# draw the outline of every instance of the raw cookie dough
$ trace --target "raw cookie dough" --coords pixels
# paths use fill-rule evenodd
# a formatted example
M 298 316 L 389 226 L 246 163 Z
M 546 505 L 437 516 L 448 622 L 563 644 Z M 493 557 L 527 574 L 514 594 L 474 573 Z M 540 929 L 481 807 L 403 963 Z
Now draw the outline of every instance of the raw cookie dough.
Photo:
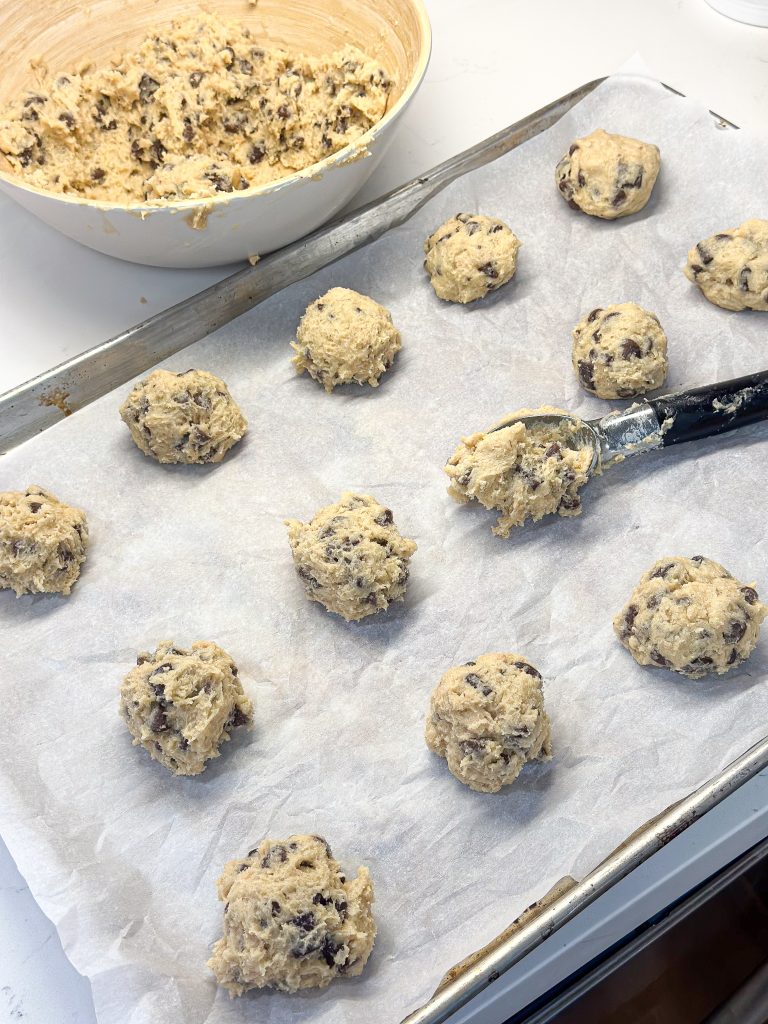
M 465 437 L 444 468 L 451 481 L 448 492 L 456 500 L 463 503 L 476 500 L 487 509 L 498 510 L 501 514 L 493 531 L 496 535 L 507 538 L 512 527 L 521 526 L 529 519 L 535 521 L 552 512 L 571 517 L 581 513 L 581 503 L 578 491 L 587 481 L 593 453 L 588 447 L 573 448 L 567 445 L 562 432 L 557 427 L 541 425 L 533 427 L 517 422 L 501 429 Z M 551 413 L 568 414 L 554 407 L 544 406 L 537 409 L 521 409 L 511 415 L 518 416 Z
M 757 644 L 760 625 L 768 613 L 768 607 L 760 603 L 754 584 L 745 585 L 737 580 L 721 565 L 698 554 L 692 558 L 672 557 L 659 560 L 643 575 L 625 607 L 615 618 L 613 624 L 617 636 L 639 664 L 664 667 L 694 679 L 713 673 L 723 674 L 747 659 Z
M 297 341 L 291 345 L 297 354 L 292 360 L 299 374 L 307 371 L 312 378 L 322 384 L 329 394 L 337 386 L 352 382 L 377 386 L 382 375 L 391 365 L 401 345 L 401 339 L 388 310 L 370 298 L 350 289 L 338 287 L 330 290 L 309 305 L 300 322 L 297 333 Z
M 323 988 L 336 978 L 360 975 L 372 951 L 376 930 L 372 911 L 373 887 L 368 870 L 359 866 L 357 877 L 348 881 L 325 840 L 315 835 L 294 835 L 285 840 L 264 840 L 244 858 L 228 862 L 217 884 L 219 899 L 225 902 L 223 937 L 215 943 L 209 965 L 220 984 L 236 997 L 253 988 L 273 987 L 289 993 L 308 988 Z
M 697 285 L 709 301 L 725 309 L 736 311 L 747 309 L 768 312 L 768 220 L 751 219 L 736 228 L 708 237 L 690 250 L 684 272 L 688 279 Z
M 586 137 L 575 140 L 557 166 L 555 177 L 560 192 L 571 207 L 604 219 L 614 219 L 636 213 L 644 207 L 649 199 L 659 171 L 660 156 L 658 147 L 635 139 L 608 133 L 600 128 Z
M 629 302 L 594 309 L 577 324 L 572 333 L 573 338 L 572 363 L 580 383 L 589 392 L 605 399 L 626 398 L 642 394 L 661 386 L 668 371 L 667 340 L 657 317 L 636 304 Z
M 181 374 L 158 369 L 136 385 L 120 408 L 120 415 L 128 427 L 135 442 L 141 451 L 163 463 L 216 463 L 221 461 L 228 450 L 241 439 L 247 428 L 247 423 L 224 382 L 208 372 L 192 369 Z
M 447 760 L 449 769 L 455 777 L 475 791 L 498 792 L 503 786 L 513 784 L 525 762 L 551 758 L 550 721 L 544 708 L 541 673 L 522 656 L 512 653 L 490 653 L 446 672 L 433 692 L 426 727 L 426 741 L 430 750 Z
M 133 738 L 133 743 L 144 747 L 152 757 L 175 775 L 190 776 L 203 772 L 207 761 L 219 756 L 221 744 L 230 739 L 230 732 L 239 726 L 251 724 L 253 708 L 237 677 L 238 671 L 230 656 L 216 644 L 204 641 L 193 643 L 189 651 L 164 640 L 153 654 L 146 652 L 139 654 L 136 666 L 128 673 L 121 687 L 120 712 Z
M 392 602 L 403 599 L 409 574 L 408 563 L 417 546 L 413 540 L 402 537 L 394 523 L 392 511 L 379 504 L 373 497 L 345 492 L 339 501 L 320 510 L 308 524 L 293 520 L 285 520 L 298 576 L 303 582 L 307 596 L 348 621 L 358 620 L 386 609 Z
M 83 43 L 85 62 L 68 72 L 48 77 L 47 68 L 38 73 L 37 87 L 0 111 L 0 149 L 24 182 L 46 190 L 100 200 L 162 204 L 188 198 L 203 198 L 259 186 L 307 167 L 350 144 L 380 120 L 386 111 L 392 84 L 381 65 L 352 46 L 321 57 L 309 57 L 266 46 L 239 23 L 202 12 L 170 23 L 148 34 L 136 50 L 95 67 L 87 62 L 87 41 Z
M 85 514 L 80 510 L 65 504 L 38 486 L 32 485 L 23 492 L 0 492 L 0 589 L 13 589 L 17 597 L 29 593 L 57 593 L 68 595 L 79 576 L 88 543 L 88 529 Z
M 501 220 L 479 214 L 460 213 L 444 223 L 425 240 L 424 249 L 426 256 L 424 264 L 435 292 L 443 300 L 462 303 L 472 302 L 499 288 L 513 277 L 516 269 L 517 255 L 521 242 Z

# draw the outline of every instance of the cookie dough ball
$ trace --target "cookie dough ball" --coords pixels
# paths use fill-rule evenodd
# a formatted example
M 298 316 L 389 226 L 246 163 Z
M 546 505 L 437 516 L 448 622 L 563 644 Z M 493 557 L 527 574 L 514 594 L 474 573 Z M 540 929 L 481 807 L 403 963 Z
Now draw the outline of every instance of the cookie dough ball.
M 166 641 L 160 643 L 153 654 L 145 652 L 138 655 L 136 667 L 129 672 L 121 686 L 120 711 L 133 738 L 133 743 L 144 747 L 152 757 L 175 775 L 196 775 L 204 771 L 207 761 L 219 756 L 222 743 L 228 740 L 233 729 L 251 724 L 253 708 L 237 677 L 239 671 L 224 649 L 211 642 L 195 642 L 189 651 Z
M 467 303 L 474 301 L 499 288 L 513 277 L 516 271 L 517 253 L 522 243 L 501 220 L 479 214 L 460 213 L 447 221 L 428 237 L 424 244 L 425 258 L 424 264 L 435 292 L 439 298 L 450 302 Z
M 388 310 L 370 298 L 350 289 L 337 287 L 330 290 L 309 305 L 299 324 L 296 342 L 291 345 L 297 354 L 292 360 L 299 375 L 305 371 L 329 393 L 337 386 L 354 382 L 361 385 L 378 386 L 381 376 L 390 368 L 401 345 L 401 339 Z
M 433 692 L 425 733 L 429 749 L 447 760 L 449 770 L 455 777 L 475 791 L 495 792 L 514 782 L 525 763 L 534 760 L 547 760 L 551 757 L 550 724 L 543 702 L 543 682 L 540 672 L 522 656 L 512 653 L 490 653 L 447 671 Z
M 214 946 L 209 964 L 219 983 L 235 997 L 250 989 L 270 987 L 290 992 L 308 988 L 323 988 L 336 978 L 360 975 L 371 953 L 376 932 L 372 911 L 373 887 L 368 870 L 359 866 L 356 878 L 347 880 L 325 839 L 312 835 L 294 835 L 285 840 L 264 840 L 244 858 L 228 862 L 218 883 L 218 898 L 225 902 L 223 936 Z
M 571 447 L 577 440 L 561 428 L 544 424 L 533 426 L 519 421 L 501 429 L 472 435 L 463 439 L 444 469 L 451 480 L 448 493 L 461 504 L 476 499 L 483 507 L 501 512 L 493 533 L 506 539 L 513 527 L 521 526 L 528 520 L 537 521 L 547 514 L 556 513 L 562 516 L 575 516 L 581 513 L 580 488 L 587 482 L 592 458 L 592 449 L 587 447 Z M 511 415 L 518 416 L 545 414 L 570 415 L 554 407 L 545 406 L 534 410 L 521 409 Z
M 619 639 L 639 664 L 664 667 L 694 679 L 713 673 L 723 674 L 747 659 L 756 646 L 761 623 L 768 613 L 768 607 L 760 603 L 754 584 L 745 585 L 737 580 L 721 565 L 698 554 L 692 558 L 672 557 L 659 560 L 643 575 L 625 607 L 614 619 L 614 629 Z
M 88 541 L 88 529 L 85 514 L 80 510 L 65 504 L 41 488 L 33 485 L 22 492 L 0 492 L 0 589 L 13 589 L 17 597 L 29 593 L 57 593 L 68 595 L 78 578 L 85 558 Z
M 614 219 L 636 213 L 644 207 L 649 199 L 659 171 L 660 163 L 659 149 L 654 145 L 631 138 L 607 133 L 599 128 L 588 136 L 575 140 L 556 168 L 556 183 L 563 197 L 571 207 L 602 219 Z
M 698 243 L 689 253 L 684 272 L 688 279 L 697 285 L 709 301 L 723 308 L 734 311 L 749 309 L 757 311 L 768 311 L 768 220 L 752 219 L 735 228 L 712 236 Z
M 588 392 L 605 399 L 626 398 L 642 394 L 662 386 L 668 370 L 667 340 L 657 317 L 634 303 L 630 302 L 594 309 L 577 324 L 572 333 L 573 339 L 572 363 L 580 383 Z
M 192 369 L 181 374 L 157 369 L 136 386 L 120 408 L 120 415 L 128 427 L 135 442 L 141 451 L 163 463 L 216 463 L 221 461 L 228 450 L 241 439 L 247 428 L 247 423 L 224 382 L 208 372 Z
M 345 492 L 339 501 L 320 510 L 308 524 L 293 519 L 286 522 L 297 573 L 304 585 L 307 596 L 348 621 L 358 620 L 386 609 L 393 602 L 404 598 L 409 572 L 409 561 L 417 546 L 415 542 L 402 536 L 394 524 L 392 512 L 370 496 Z

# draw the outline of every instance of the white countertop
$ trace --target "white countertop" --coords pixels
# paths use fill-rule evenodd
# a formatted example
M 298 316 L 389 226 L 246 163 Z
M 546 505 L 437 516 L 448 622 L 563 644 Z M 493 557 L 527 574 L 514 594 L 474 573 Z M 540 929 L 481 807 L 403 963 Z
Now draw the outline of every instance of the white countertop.
M 750 131 L 767 132 L 768 31 L 729 21 L 698 0 L 656 0 L 618 4 L 597 0 L 474 0 L 426 0 L 434 30 L 433 58 L 423 86 L 403 119 L 398 136 L 356 204 L 386 191 L 589 80 L 610 73 L 638 52 L 656 76 Z M 0 393 L 208 285 L 228 271 L 167 271 L 136 267 L 88 251 L 44 226 L 4 196 L 0 196 L 0 307 L 4 313 L 0 339 Z M 0 842 L 0 1024 L 23 1020 L 29 1024 L 91 1024 L 95 1020 L 88 983 L 73 970 L 62 953 L 56 932 L 38 909 L 6 850 Z M 756 812 L 768 803 L 768 775 L 762 775 L 738 792 L 696 827 L 696 839 L 676 839 L 661 860 L 649 862 L 626 904 L 674 873 L 681 891 L 697 880 L 684 869 L 692 849 L 707 849 L 720 835 L 749 820 L 748 839 L 754 842 L 768 832 L 768 816 Z M 510 1014 L 554 978 L 554 968 L 539 971 L 538 985 L 523 987 L 507 1008 Z M 604 926 L 600 935 L 603 946 L 621 933 L 622 923 L 614 921 L 610 935 Z M 540 963 L 550 963 L 552 944 L 561 951 L 566 942 L 555 935 Z M 582 922 L 582 934 L 600 920 L 597 906 L 591 920 Z

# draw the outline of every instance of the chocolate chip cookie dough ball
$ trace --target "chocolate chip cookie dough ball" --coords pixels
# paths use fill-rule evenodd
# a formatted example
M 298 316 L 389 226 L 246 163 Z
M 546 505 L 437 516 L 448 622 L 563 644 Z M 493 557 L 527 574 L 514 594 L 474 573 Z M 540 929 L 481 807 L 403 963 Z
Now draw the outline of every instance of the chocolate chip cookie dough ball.
M 296 342 L 291 344 L 297 355 L 291 359 L 299 374 L 306 372 L 330 393 L 337 386 L 353 382 L 362 385 L 378 386 L 381 376 L 390 368 L 401 345 L 401 339 L 388 310 L 370 298 L 350 289 L 337 287 L 330 290 L 309 305 L 299 324 Z
M 290 993 L 309 988 L 325 988 L 334 978 L 354 977 L 362 973 L 373 947 L 376 931 L 372 910 L 373 887 L 368 870 L 359 866 L 356 878 L 347 879 L 325 839 L 314 835 L 294 835 L 285 840 L 264 840 L 244 858 L 228 861 L 217 884 L 219 899 L 225 902 L 223 936 L 215 944 L 208 964 L 220 984 L 236 997 L 250 989 L 270 987 Z
M 181 374 L 158 369 L 138 383 L 120 408 L 120 414 L 136 444 L 144 453 L 162 463 L 219 463 L 228 450 L 241 439 L 247 428 L 247 423 L 224 382 L 208 372 L 192 369 Z
M 465 437 L 444 468 L 451 481 L 448 492 L 457 502 L 466 503 L 476 499 L 484 508 L 501 512 L 493 534 L 506 538 L 513 527 L 521 526 L 528 520 L 536 521 L 548 514 L 556 513 L 562 516 L 575 516 L 581 513 L 580 488 L 587 482 L 592 459 L 592 448 L 571 446 L 575 441 L 559 427 L 544 424 L 529 425 L 520 420 L 504 428 Z M 511 416 L 546 414 L 569 415 L 556 408 L 545 406 L 534 410 L 520 409 Z
M 403 537 L 395 526 L 391 510 L 378 503 L 373 497 L 345 492 L 339 501 L 320 510 L 309 523 L 287 519 L 288 534 L 297 572 L 304 585 L 307 596 L 348 621 L 358 620 L 384 610 L 393 602 L 404 598 L 409 572 L 409 561 L 417 546 L 412 540 Z
M 664 667 L 694 679 L 713 673 L 723 674 L 747 659 L 757 644 L 760 625 L 768 613 L 768 607 L 760 603 L 754 584 L 745 585 L 737 580 L 721 565 L 698 554 L 692 558 L 674 557 L 659 560 L 643 575 L 625 607 L 614 619 L 614 629 L 619 639 L 639 664 Z
M 555 175 L 558 188 L 569 205 L 590 215 L 605 219 L 614 219 L 636 213 L 644 207 L 649 199 L 659 171 L 660 163 L 659 149 L 654 145 L 598 129 L 586 137 L 575 140 L 557 166 Z
M 17 597 L 29 593 L 57 593 L 68 595 L 78 578 L 85 558 L 88 541 L 88 529 L 85 514 L 80 510 L 65 504 L 41 488 L 33 485 L 22 492 L 0 492 L 0 589 L 13 589 Z
M 460 213 L 447 221 L 428 237 L 424 244 L 425 258 L 424 265 L 437 296 L 443 300 L 465 304 L 474 301 L 499 288 L 513 277 L 516 271 L 517 253 L 522 243 L 501 220 L 479 214 Z
M 684 272 L 688 279 L 695 283 L 710 302 L 725 309 L 736 311 L 747 309 L 758 311 L 768 311 L 768 220 L 752 219 L 733 229 L 716 234 L 700 242 L 690 250 Z
M 577 324 L 572 333 L 573 338 L 572 363 L 580 383 L 589 392 L 604 399 L 627 398 L 642 394 L 662 386 L 668 370 L 667 340 L 657 317 L 634 303 L 630 302 L 594 309 Z
M 221 747 L 235 728 L 251 724 L 253 709 L 240 684 L 237 667 L 227 653 L 213 642 L 195 642 L 188 651 L 167 641 L 160 643 L 153 654 L 142 653 L 122 684 L 120 696 L 120 712 L 133 738 L 133 743 L 144 747 L 152 757 L 175 775 L 190 776 L 203 772 L 209 760 L 219 756 Z
M 447 671 L 433 692 L 426 727 L 426 741 L 430 750 L 447 760 L 449 770 L 460 781 L 475 791 L 494 793 L 513 783 L 526 763 L 535 760 L 547 760 L 551 757 L 550 722 L 544 707 L 541 673 L 522 656 L 512 653 L 491 653 Z

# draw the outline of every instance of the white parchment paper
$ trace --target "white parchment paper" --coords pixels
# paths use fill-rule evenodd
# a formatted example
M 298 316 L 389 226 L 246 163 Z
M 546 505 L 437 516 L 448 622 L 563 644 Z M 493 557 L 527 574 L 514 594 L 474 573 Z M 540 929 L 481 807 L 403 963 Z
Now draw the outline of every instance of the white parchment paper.
M 92 542 L 84 573 L 70 598 L 0 596 L 2 631 L 0 829 L 40 905 L 55 923 L 70 961 L 90 979 L 101 1024 L 209 1024 L 396 1021 L 427 999 L 445 969 L 496 934 L 562 875 L 582 876 L 641 823 L 707 779 L 766 732 L 768 641 L 763 641 L 748 664 L 715 681 L 694 682 L 637 666 L 612 636 L 611 619 L 648 565 L 663 555 L 704 553 L 768 593 L 765 520 L 766 430 L 759 428 L 628 461 L 588 485 L 581 518 L 546 520 L 503 541 L 491 535 L 494 515 L 450 501 L 442 466 L 460 438 L 520 406 L 550 402 L 593 417 L 609 407 L 580 390 L 570 366 L 570 329 L 595 305 L 634 300 L 657 313 L 670 338 L 671 386 L 701 384 L 764 368 L 768 316 L 724 312 L 706 302 L 680 271 L 690 244 L 753 216 L 765 216 L 767 147 L 740 132 L 718 130 L 705 109 L 641 78 L 618 75 L 544 135 L 449 188 L 410 222 L 362 251 L 286 291 L 167 363 L 170 369 L 206 368 L 225 378 L 250 421 L 248 437 L 219 467 L 161 467 L 136 450 L 117 414 L 124 387 L 1 459 L 0 490 L 35 482 L 88 511 Z M 348 871 L 367 863 L 376 884 L 377 943 L 364 976 L 306 996 L 258 992 L 230 1002 L 204 965 L 222 919 L 214 884 L 223 864 L 262 839 L 298 832 L 323 833 Z M 424 746 L 423 723 L 431 690 L 446 667 L 498 649 L 520 651 L 543 671 L 556 755 L 551 764 L 529 767 L 510 790 L 494 797 L 464 789 Z M 200 778 L 176 780 L 132 745 L 117 712 L 117 688 L 138 652 L 164 639 L 217 641 L 233 656 L 256 707 L 256 731 L 233 741 Z M 283 518 L 307 518 L 346 489 L 369 492 L 392 508 L 401 531 L 418 542 L 406 603 L 361 624 L 348 624 L 306 600 L 293 571 Z M 307 302 L 337 283 L 368 293 L 391 309 L 404 348 L 379 389 L 347 389 L 330 396 L 291 369 L 289 342 Z M 640 215 L 609 224 L 569 210 L 553 184 L 554 166 L 573 138 L 598 126 L 658 143 L 663 167 L 652 200 Z M 439 222 L 463 209 L 502 216 L 524 242 L 514 283 L 475 307 L 461 308 L 437 301 L 421 268 L 423 239 Z

